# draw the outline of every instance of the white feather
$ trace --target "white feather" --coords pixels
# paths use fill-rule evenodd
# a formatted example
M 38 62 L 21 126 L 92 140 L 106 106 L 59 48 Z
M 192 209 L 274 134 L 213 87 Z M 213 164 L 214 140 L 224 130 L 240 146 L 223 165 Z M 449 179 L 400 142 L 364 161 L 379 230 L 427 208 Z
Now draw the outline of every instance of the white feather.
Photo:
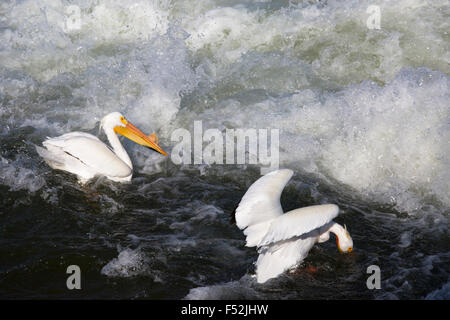
M 49 138 L 43 142 L 43 146 L 48 149 L 37 148 L 38 153 L 45 159 L 50 166 L 54 168 L 68 171 L 77 175 L 86 181 L 96 175 L 102 175 L 119 179 L 131 176 L 132 172 L 131 168 L 123 161 L 106 145 L 96 137 L 90 134 L 81 132 L 72 132 L 53 138 Z
M 294 267 L 307 256 L 308 252 L 315 245 L 315 239 L 311 238 L 302 239 L 300 238 L 294 238 L 296 239 L 286 241 L 261 248 L 259 256 L 256 265 L 257 282 L 262 283 L 272 278 L 276 277 L 280 274 Z
M 285 186 L 292 176 L 294 171 L 287 169 L 282 169 L 267 174 L 262 177 L 252 184 L 245 194 L 240 202 L 235 214 L 237 226 L 241 229 L 257 225 L 278 217 L 283 213 L 280 201 L 281 194 Z M 269 224 L 266 223 L 253 228 L 248 228 L 245 233 L 247 236 L 247 246 L 254 246 L 262 239 Z M 254 229 L 255 233 L 252 232 Z
M 328 240 L 330 231 L 340 232 L 335 222 L 328 224 L 339 214 L 339 207 L 333 204 L 317 205 L 293 210 L 284 214 L 280 202 L 281 193 L 293 174 L 292 170 L 285 169 L 272 172 L 262 177 L 252 184 L 243 197 L 236 211 L 236 225 L 243 230 L 246 237 L 246 246 L 257 246 L 259 250 L 259 255 L 256 265 L 257 282 L 262 283 L 277 276 L 288 269 L 294 267 L 305 258 L 312 246 L 319 241 Z
M 339 206 L 332 204 L 326 204 L 324 205 L 318 205 L 301 208 L 289 211 L 273 221 L 264 237 L 258 244 L 258 246 L 263 246 L 275 242 L 284 240 L 307 233 L 328 223 L 338 215 L 339 211 Z
M 263 239 L 267 232 L 273 219 L 271 219 L 271 220 L 252 225 L 246 228 L 243 233 L 247 236 L 246 239 L 246 246 L 249 247 L 257 246 L 261 240 L 262 239 Z

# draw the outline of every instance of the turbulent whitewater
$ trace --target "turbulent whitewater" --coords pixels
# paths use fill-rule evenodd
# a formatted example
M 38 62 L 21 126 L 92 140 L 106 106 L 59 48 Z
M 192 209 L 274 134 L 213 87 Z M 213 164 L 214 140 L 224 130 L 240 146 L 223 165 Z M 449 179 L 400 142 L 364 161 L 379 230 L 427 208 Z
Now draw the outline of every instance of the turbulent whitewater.
M 0 255 L 0 296 L 7 298 L 170 298 L 293 299 L 314 298 L 449 299 L 450 128 L 449 5 L 445 0 L 356 1 L 263 1 L 231 0 L 227 1 L 85 0 L 7 0 L 0 3 Z M 204 129 L 251 128 L 280 130 L 280 168 L 290 168 L 296 173 L 281 197 L 283 210 L 324 203 L 335 203 L 342 209 L 336 221 L 347 225 L 355 243 L 351 257 L 336 254 L 334 243 L 315 246 L 296 274 L 287 274 L 262 286 L 253 279 L 256 251 L 245 247 L 245 238 L 229 218 L 249 186 L 261 176 L 258 165 L 175 165 L 170 158 L 172 132 L 180 127 L 192 131 L 195 121 L 202 121 Z M 34 150 L 48 136 L 57 136 L 73 130 L 99 134 L 98 121 L 107 113 L 118 110 L 148 134 L 156 131 L 168 158 L 123 140 L 135 167 L 132 183 L 121 185 L 99 178 L 82 187 L 70 174 L 50 169 Z M 77 263 L 88 279 L 80 297 L 59 284 L 66 282 L 65 267 Z M 382 290 L 366 289 L 367 269 L 371 264 L 381 266 Z M 369 29 L 367 23 L 370 5 L 380 6 L 380 29 Z M 319 269 L 314 275 L 302 271 L 307 264 Z

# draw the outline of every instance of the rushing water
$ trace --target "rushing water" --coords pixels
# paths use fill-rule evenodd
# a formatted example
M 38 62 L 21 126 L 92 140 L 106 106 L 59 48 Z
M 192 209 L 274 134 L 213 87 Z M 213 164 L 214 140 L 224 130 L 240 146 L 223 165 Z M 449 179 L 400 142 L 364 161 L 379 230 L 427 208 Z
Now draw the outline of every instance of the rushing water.
M 0 297 L 5 298 L 282 299 L 342 298 L 347 299 L 449 299 L 450 128 L 449 53 L 450 8 L 447 0 L 293 1 L 203 0 L 197 1 L 107 0 L 8 0 L 0 2 Z M 175 165 L 170 159 L 128 141 L 122 140 L 134 163 L 134 174 L 131 184 L 118 184 L 99 177 L 82 187 L 72 175 L 48 168 L 33 148 L 46 138 L 77 130 L 98 134 L 100 117 L 112 111 L 120 111 L 145 132 L 158 132 L 162 147 L 170 153 L 175 144 L 170 136 L 177 127 L 192 130 L 194 122 L 201 120 L 204 128 L 271 128 L 280 130 L 280 167 L 292 168 L 296 173 L 281 197 L 284 210 L 321 203 L 337 203 L 342 210 L 335 221 L 346 224 L 354 240 L 354 253 L 340 256 L 333 241 L 316 245 L 296 272 L 285 274 L 260 286 L 253 277 L 256 249 L 246 248 L 243 234 L 229 219 L 249 185 L 261 176 L 259 165 Z M 82 269 L 82 291 L 66 289 L 66 267 L 77 264 Z M 381 290 L 367 290 L 367 266 L 378 265 L 381 271 Z M 380 29 L 368 29 L 368 6 L 380 7 Z

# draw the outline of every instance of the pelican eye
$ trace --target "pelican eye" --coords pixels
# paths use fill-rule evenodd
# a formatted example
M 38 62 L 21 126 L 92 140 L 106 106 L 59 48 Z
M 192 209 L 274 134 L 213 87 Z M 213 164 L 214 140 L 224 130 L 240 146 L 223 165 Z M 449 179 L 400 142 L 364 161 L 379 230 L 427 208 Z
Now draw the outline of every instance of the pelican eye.
M 121 122 L 125 124 L 127 124 L 127 119 L 126 121 L 125 117 L 121 116 L 120 119 Z

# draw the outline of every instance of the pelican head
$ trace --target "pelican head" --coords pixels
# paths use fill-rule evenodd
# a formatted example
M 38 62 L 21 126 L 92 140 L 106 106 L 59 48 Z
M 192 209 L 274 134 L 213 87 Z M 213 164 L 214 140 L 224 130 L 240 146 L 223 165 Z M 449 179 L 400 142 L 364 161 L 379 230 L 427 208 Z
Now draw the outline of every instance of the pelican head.
M 157 151 L 166 156 L 168 154 L 154 141 L 153 141 L 146 135 L 125 118 L 121 113 L 117 112 L 113 112 L 103 117 L 100 123 L 100 130 L 102 127 L 105 131 L 112 131 L 116 133 L 120 134 L 133 141 L 141 145 L 148 147 Z
M 342 253 L 349 253 L 353 251 L 353 241 L 345 225 L 344 226 L 344 227 L 341 226 L 342 230 L 338 235 L 336 232 L 336 239 L 338 250 Z

